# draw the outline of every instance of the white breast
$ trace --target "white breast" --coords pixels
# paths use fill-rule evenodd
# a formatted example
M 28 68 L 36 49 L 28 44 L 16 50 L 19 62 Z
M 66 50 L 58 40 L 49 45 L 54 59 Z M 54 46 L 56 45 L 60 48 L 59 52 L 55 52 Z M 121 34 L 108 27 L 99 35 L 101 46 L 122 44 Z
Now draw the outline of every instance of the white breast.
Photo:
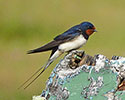
M 84 35 L 81 35 L 79 36 L 73 40 L 70 41 L 65 43 L 61 44 L 59 47 L 60 50 L 65 52 L 68 51 L 75 49 L 77 49 L 84 45 L 87 41 L 83 36 Z

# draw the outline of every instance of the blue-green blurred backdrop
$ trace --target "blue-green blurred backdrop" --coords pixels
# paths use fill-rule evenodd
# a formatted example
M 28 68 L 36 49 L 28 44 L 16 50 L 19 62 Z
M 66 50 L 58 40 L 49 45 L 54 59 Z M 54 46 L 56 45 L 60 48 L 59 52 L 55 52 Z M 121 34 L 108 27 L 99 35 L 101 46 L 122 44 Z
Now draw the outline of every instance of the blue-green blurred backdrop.
M 54 62 L 48 70 L 34 83 L 26 90 L 17 90 L 18 86 L 23 82 L 37 69 L 46 62 L 49 56 L 50 52 L 33 55 L 27 55 L 26 52 L 27 50 L 36 48 L 52 40 L 56 35 L 60 34 L 65 31 L 69 28 L 84 21 L 89 21 L 93 23 L 97 28 L 98 32 L 92 35 L 85 47 L 81 48 L 91 55 L 98 54 L 98 53 L 103 54 L 110 58 L 112 55 L 125 56 L 125 44 L 124 46 L 125 40 L 125 0 L 0 0 L 0 100 L 30 100 L 32 95 L 40 94 L 42 90 L 45 86 L 45 82 L 49 75 L 51 71 L 54 67 L 61 57 Z

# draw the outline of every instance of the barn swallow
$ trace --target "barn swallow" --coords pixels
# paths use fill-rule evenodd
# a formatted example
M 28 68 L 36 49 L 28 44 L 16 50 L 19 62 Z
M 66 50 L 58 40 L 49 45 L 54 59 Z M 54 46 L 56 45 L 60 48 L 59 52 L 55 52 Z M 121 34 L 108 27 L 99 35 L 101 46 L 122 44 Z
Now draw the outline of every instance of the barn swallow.
M 92 23 L 88 22 L 82 22 L 81 24 L 74 26 L 68 30 L 61 34 L 57 36 L 50 42 L 46 44 L 39 48 L 32 50 L 28 51 L 28 54 L 37 53 L 51 50 L 52 51 L 50 56 L 45 66 L 43 66 L 34 73 L 25 83 L 21 85 L 21 87 L 26 83 L 34 76 L 43 68 L 43 70 L 37 75 L 39 76 L 34 77 L 36 78 L 32 80 L 25 88 L 26 88 L 40 76 L 49 66 L 52 62 L 62 54 L 65 52 L 70 52 L 70 51 L 78 49 L 84 45 L 85 45 L 88 40 L 90 35 L 91 35 L 95 32 L 96 32 L 95 26 Z

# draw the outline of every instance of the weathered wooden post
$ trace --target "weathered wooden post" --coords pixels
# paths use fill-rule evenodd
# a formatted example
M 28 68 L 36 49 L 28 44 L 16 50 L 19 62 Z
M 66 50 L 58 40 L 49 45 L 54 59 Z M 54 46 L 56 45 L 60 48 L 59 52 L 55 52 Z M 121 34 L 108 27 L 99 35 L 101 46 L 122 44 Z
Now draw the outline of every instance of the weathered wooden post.
M 107 99 L 108 100 L 123 100 L 124 97 L 125 99 L 125 95 L 123 95 L 125 90 L 125 58 L 123 57 L 113 56 L 112 59 L 109 59 L 105 57 L 106 56 L 100 54 L 96 55 L 93 57 L 86 54 L 85 53 L 84 51 L 72 51 L 63 58 L 56 66 L 52 72 L 46 83 L 46 87 L 45 89 L 40 96 L 33 96 L 33 100 L 91 100 L 104 100 L 105 96 Z

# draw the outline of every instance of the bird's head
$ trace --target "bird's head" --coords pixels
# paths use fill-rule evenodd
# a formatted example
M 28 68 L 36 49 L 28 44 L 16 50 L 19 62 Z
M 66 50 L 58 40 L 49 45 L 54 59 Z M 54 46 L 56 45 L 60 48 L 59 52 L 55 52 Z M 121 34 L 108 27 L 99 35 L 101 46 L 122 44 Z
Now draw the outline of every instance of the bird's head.
M 84 22 L 80 24 L 80 27 L 84 35 L 85 34 L 89 36 L 95 32 L 97 32 L 93 24 L 89 22 Z

